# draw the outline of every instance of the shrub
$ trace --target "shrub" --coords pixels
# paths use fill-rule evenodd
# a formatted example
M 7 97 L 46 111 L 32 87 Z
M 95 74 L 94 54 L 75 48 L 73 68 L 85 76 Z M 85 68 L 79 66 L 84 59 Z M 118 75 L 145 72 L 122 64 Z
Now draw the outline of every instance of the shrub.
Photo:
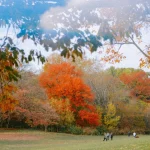
M 111 131 L 117 135 L 127 135 L 130 130 L 131 134 L 134 132 L 136 132 L 138 134 L 144 134 L 145 133 L 146 134 L 144 130 L 144 129 L 137 128 L 133 129 L 132 130 L 128 128 L 123 128 L 125 129 L 116 129 L 113 131 Z
M 105 131 L 106 133 L 107 129 L 103 126 L 99 126 L 96 128 L 98 133 L 97 134 L 99 135 L 103 135 Z
M 101 135 L 103 134 L 99 134 L 101 133 L 96 129 L 93 134 L 94 135 Z
M 150 130 L 146 130 L 145 133 L 146 134 L 150 135 L 148 134 L 150 134 Z
M 83 134 L 88 135 L 97 135 L 98 133 L 98 132 L 96 128 L 86 127 L 84 128 L 83 129 Z
M 120 135 L 127 135 L 129 131 L 132 133 L 131 129 L 127 128 L 123 128 L 125 129 L 117 129 L 113 132 L 115 132 L 115 134 Z
M 83 134 L 83 129 L 81 127 L 75 126 L 70 126 L 68 130 L 69 132 L 69 133 L 78 135 Z

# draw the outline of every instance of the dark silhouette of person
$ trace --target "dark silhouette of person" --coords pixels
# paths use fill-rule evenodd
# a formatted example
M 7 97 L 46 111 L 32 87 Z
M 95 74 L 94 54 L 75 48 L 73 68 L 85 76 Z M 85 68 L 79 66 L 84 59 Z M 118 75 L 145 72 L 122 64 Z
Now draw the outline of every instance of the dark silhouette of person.
M 110 137 L 112 141 L 113 139 L 113 135 L 114 137 L 113 133 L 110 133 Z
M 129 130 L 128 135 L 129 138 L 131 134 L 131 133 Z

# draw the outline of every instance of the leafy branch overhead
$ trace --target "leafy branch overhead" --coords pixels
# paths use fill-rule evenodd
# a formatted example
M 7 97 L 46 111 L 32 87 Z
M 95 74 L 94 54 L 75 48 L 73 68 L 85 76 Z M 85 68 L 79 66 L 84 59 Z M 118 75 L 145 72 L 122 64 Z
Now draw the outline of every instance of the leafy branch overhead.
M 8 100 L 8 95 L 10 100 L 11 98 L 11 101 L 14 101 L 14 99 L 12 95 L 11 95 L 14 91 L 15 90 L 15 86 L 13 84 L 14 81 L 18 81 L 21 77 L 21 76 L 18 70 L 19 68 L 24 62 L 27 63 L 35 59 L 36 56 L 41 62 L 45 62 L 45 58 L 40 54 L 36 53 L 35 55 L 34 49 L 33 51 L 32 49 L 27 57 L 24 51 L 25 50 L 19 49 L 12 44 L 8 44 L 5 46 L 0 48 L 0 102 L 7 100 Z
M 120 45 L 120 49 L 123 45 L 128 44 L 132 44 L 144 55 L 146 59 L 142 61 L 140 65 L 142 66 L 149 62 L 148 45 L 147 47 L 147 51 L 145 51 L 136 43 L 137 39 L 142 40 L 141 35 L 141 29 L 148 28 L 149 22 L 149 16 L 150 2 L 146 0 L 141 1 L 137 0 L 133 0 L 132 2 L 125 2 L 122 0 L 118 2 L 117 0 L 109 1 L 100 0 L 99 2 L 90 0 L 80 4 L 72 7 L 73 1 L 69 1 L 59 0 L 56 4 L 49 3 L 45 0 L 41 2 L 34 1 L 12 0 L 13 2 L 2 1 L 3 5 L 1 7 L 0 11 L 8 13 L 0 13 L 0 24 L 3 28 L 3 26 L 11 25 L 14 30 L 19 29 L 19 32 L 16 33 L 17 38 L 22 38 L 22 42 L 23 41 L 28 38 L 32 39 L 36 45 L 39 44 L 43 45 L 46 50 L 52 49 L 53 50 L 60 50 L 62 56 L 67 57 L 72 57 L 74 61 L 76 55 L 82 58 L 82 56 L 84 53 L 84 48 L 88 49 L 92 52 L 96 51 L 99 47 L 104 46 L 109 40 L 109 44 L 114 45 Z M 45 59 L 38 53 L 38 57 L 43 63 Z M 59 6 L 63 12 L 55 11 L 56 6 Z M 119 57 L 114 60 L 119 63 L 122 58 L 123 57 Z M 28 60 L 24 58 L 26 62 L 34 58 L 29 56 Z M 12 2 L 13 3 L 13 7 L 11 9 L 7 9 L 7 7 L 11 7 Z M 118 54 L 116 57 L 120 56 Z M 50 8 L 54 7 L 53 9 Z

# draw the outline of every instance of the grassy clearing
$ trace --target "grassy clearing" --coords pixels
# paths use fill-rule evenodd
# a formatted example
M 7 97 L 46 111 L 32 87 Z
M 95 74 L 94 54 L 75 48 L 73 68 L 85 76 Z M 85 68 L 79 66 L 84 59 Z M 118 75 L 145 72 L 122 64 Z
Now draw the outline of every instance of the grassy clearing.
M 47 133 L 36 131 L 8 131 L 10 132 L 2 131 L 4 132 L 0 132 L 0 150 L 150 150 L 150 136 L 142 135 L 139 136 L 141 137 L 137 139 L 132 137 L 122 136 L 114 136 L 114 140 L 105 142 L 103 140 L 103 136 L 92 136 L 74 135 L 57 133 L 53 133 L 49 132 Z

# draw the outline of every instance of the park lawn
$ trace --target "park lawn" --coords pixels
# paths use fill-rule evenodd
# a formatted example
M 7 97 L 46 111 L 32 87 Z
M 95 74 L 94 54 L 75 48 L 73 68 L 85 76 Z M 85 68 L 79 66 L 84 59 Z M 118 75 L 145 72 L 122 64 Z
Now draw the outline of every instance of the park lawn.
M 46 132 L 48 133 L 38 131 L 20 130 L 22 131 L 17 130 L 19 131 L 1 131 L 0 134 L 0 150 L 150 150 L 150 136 L 146 135 L 140 135 L 140 138 L 137 139 L 132 137 L 122 136 L 114 136 L 114 137 L 113 141 L 103 141 L 103 136 L 95 136 L 75 135 L 58 133 Z

